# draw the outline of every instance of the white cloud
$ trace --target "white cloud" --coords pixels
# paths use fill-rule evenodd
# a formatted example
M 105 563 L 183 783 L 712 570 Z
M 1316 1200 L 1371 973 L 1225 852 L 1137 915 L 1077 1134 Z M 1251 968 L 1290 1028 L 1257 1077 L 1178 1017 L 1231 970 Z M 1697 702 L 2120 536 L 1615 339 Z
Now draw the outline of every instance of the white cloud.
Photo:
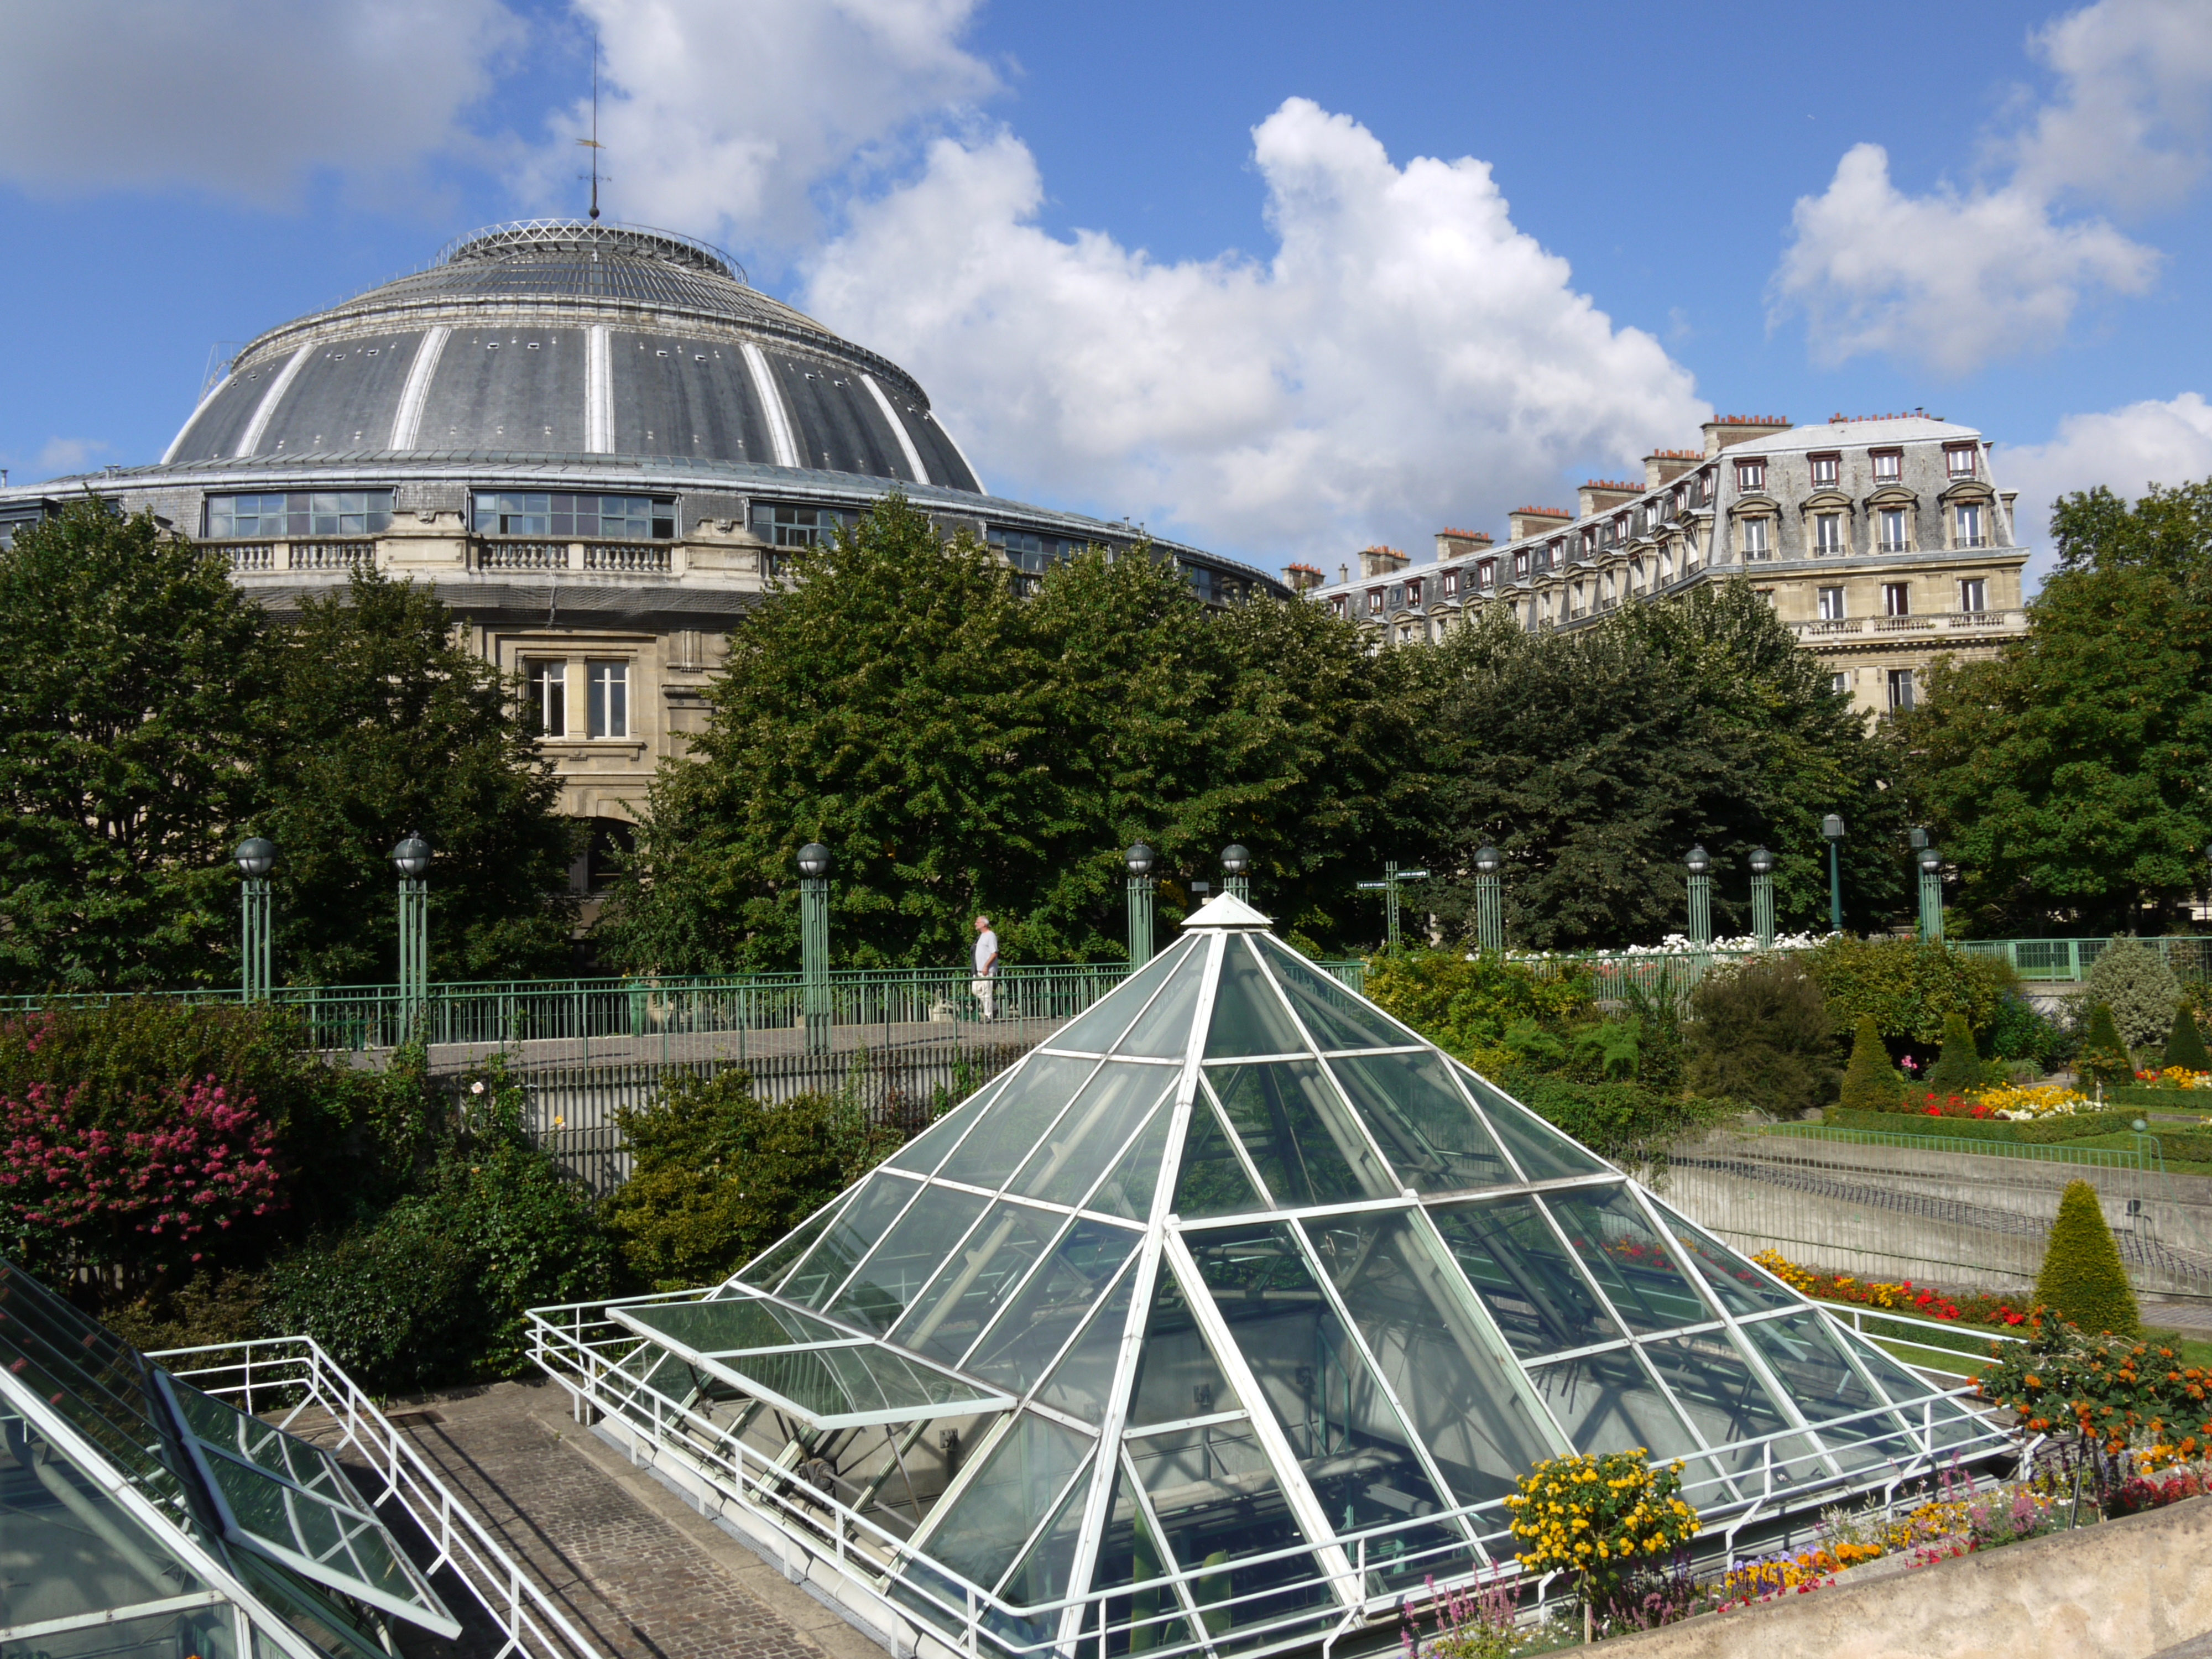
M 1059 240 L 1035 223 L 1044 191 L 1032 155 L 1013 136 L 935 142 L 918 178 L 854 210 L 852 227 L 811 262 L 804 301 L 817 316 L 913 368 L 996 489 L 1054 501 L 1085 501 L 1219 546 L 1337 561 L 1380 532 L 1413 544 L 1444 523 L 1492 523 L 1529 495 L 1556 496 L 1560 471 L 1577 463 L 1628 466 L 1654 445 L 1689 442 L 1707 411 L 1687 374 L 1648 333 L 1614 325 L 1571 286 L 1569 265 L 1515 227 L 1486 162 L 1420 158 L 1395 167 L 1376 137 L 1348 118 L 1292 98 L 1255 131 L 1255 154 L 1278 247 L 1273 258 L 1159 262 L 1097 231 Z
M 2040 31 L 2032 44 L 2058 79 L 2055 97 L 2032 109 L 2021 129 L 1985 146 L 1993 178 L 1963 188 L 1946 184 L 1917 197 L 1895 187 L 1884 148 L 1863 143 L 1845 154 L 1825 192 L 1796 202 L 1790 241 L 1773 281 L 1776 311 L 1803 311 L 1814 356 L 1830 363 L 1874 352 L 1961 375 L 2006 355 L 2058 344 L 2081 307 L 2106 295 L 2142 294 L 2156 280 L 2161 256 L 2096 216 L 2063 217 L 2068 206 L 2140 209 L 2178 204 L 2203 172 L 2212 76 L 2212 9 L 2201 0 L 2100 0 Z
M 577 9 L 602 32 L 605 61 L 600 135 L 613 184 L 602 193 L 609 212 L 628 220 L 726 235 L 752 247 L 788 247 L 806 242 L 817 230 L 814 191 L 900 155 L 914 125 L 997 90 L 996 75 L 958 45 L 978 0 L 576 0 Z M 523 187 L 538 199 L 574 201 L 575 138 L 588 131 L 588 97 L 562 112 L 558 144 L 532 161 Z
M 70 0 L 65 4 L 8 3 L 0 70 L 0 177 L 41 194 L 179 186 L 274 206 L 289 203 L 306 174 L 326 167 L 370 177 L 397 173 L 459 141 L 460 114 L 488 88 L 491 57 L 518 35 L 519 24 L 497 0 Z
M 87 470 L 96 456 L 109 450 L 111 446 L 106 441 L 57 436 L 49 439 L 41 448 L 33 467 L 43 478 L 80 473 Z
M 2002 449 L 1996 457 L 2000 482 L 2021 492 L 2015 512 L 2015 528 L 2023 542 L 2039 550 L 2029 569 L 2039 582 L 2055 562 L 2048 550 L 2048 525 L 2051 506 L 2063 495 L 2103 484 L 2132 500 L 2152 483 L 2172 486 L 2212 477 L 2212 404 L 2192 391 L 2164 401 L 2147 400 L 2108 411 L 2066 416 L 2049 442 Z

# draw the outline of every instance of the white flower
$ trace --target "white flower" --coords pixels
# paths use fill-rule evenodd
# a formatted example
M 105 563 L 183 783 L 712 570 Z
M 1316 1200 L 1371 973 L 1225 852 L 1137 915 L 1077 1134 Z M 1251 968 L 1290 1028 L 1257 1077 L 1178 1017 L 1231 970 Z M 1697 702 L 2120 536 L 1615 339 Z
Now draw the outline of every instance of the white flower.
M 471 1084 L 471 1091 L 473 1095 L 480 1096 L 485 1092 L 485 1085 L 483 1081 L 478 1080 Z

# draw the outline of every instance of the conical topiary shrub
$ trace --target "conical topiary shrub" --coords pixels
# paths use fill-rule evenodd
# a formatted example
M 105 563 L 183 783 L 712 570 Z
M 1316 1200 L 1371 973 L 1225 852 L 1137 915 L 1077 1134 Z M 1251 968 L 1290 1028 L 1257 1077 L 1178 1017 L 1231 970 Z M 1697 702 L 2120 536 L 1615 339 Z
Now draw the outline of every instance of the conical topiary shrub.
M 1940 1057 L 1923 1079 L 1929 1091 L 1937 1096 L 1964 1095 L 1982 1085 L 1984 1071 L 1971 1028 L 1964 1014 L 1955 1010 L 1945 1017 Z
M 2198 1072 L 2212 1071 L 2212 1054 L 2209 1054 L 2189 1003 L 2184 1001 L 2179 1004 L 2173 1024 L 2165 1050 L 2165 1061 L 2167 1066 L 2182 1067 Z
M 2081 1054 L 2075 1068 L 2081 1081 L 2100 1083 L 2108 1087 L 2130 1084 L 2134 1078 L 2134 1066 L 2129 1051 L 2122 1042 L 2111 1010 L 2101 1002 L 2089 1007 Z
M 2110 1333 L 2132 1337 L 2140 1334 L 2139 1314 L 2115 1240 L 2105 1219 L 2095 1188 L 2085 1181 L 2075 1181 L 2065 1188 L 2036 1285 L 2036 1300 L 2087 1334 Z
M 1901 1085 L 1871 1015 L 1863 1015 L 1856 1023 L 1852 1048 L 1842 1085 L 1840 1104 L 1846 1109 L 1887 1111 L 1897 1109 L 1901 1103 Z

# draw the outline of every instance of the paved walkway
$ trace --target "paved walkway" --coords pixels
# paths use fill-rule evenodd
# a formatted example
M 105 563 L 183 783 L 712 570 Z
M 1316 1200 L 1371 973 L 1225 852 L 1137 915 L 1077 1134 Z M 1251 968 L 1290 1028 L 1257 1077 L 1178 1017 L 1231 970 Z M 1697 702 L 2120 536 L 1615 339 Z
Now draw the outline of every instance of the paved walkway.
M 392 1408 L 390 1414 L 450 1487 L 468 1503 L 510 1554 L 611 1659 L 884 1659 L 884 1651 L 737 1540 L 569 1418 L 567 1396 L 551 1385 L 509 1382 Z M 459 1644 L 403 1639 L 408 1659 L 492 1659 L 501 1643 L 480 1610 L 447 1576 L 437 1587 L 469 1626 Z

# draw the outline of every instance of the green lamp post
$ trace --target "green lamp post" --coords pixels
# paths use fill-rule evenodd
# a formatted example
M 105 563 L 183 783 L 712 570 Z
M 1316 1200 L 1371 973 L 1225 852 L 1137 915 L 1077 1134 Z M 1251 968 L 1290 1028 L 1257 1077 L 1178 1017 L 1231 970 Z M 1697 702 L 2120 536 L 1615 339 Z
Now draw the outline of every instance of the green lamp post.
M 1502 854 L 1495 846 L 1486 843 L 1474 854 L 1477 935 L 1479 950 L 1486 954 L 1502 954 L 1504 945 L 1502 906 Z
M 428 872 L 432 859 L 432 846 L 416 831 L 411 830 L 393 849 L 390 856 L 398 876 L 398 989 L 404 1041 L 424 1036 L 428 996 Z
M 829 978 L 829 874 L 832 861 L 831 851 L 821 842 L 809 842 L 798 851 L 797 864 L 801 875 L 802 966 L 801 1003 L 805 1047 L 807 1053 L 827 1053 L 830 1047 L 831 1012 Z
M 277 851 L 272 842 L 257 836 L 240 842 L 233 857 L 241 875 L 241 998 L 246 1004 L 268 1000 L 272 981 L 271 913 L 272 908 L 270 874 Z
M 1232 843 L 1222 853 L 1221 860 L 1224 873 L 1224 891 L 1243 902 L 1250 903 L 1250 888 L 1249 873 L 1252 855 L 1242 843 Z
M 1702 949 L 1711 945 L 1711 925 L 1710 856 L 1701 844 L 1693 846 L 1685 860 L 1687 871 L 1687 922 L 1689 940 L 1693 948 Z
M 1840 884 L 1839 845 L 1844 835 L 1844 823 L 1841 816 L 1831 813 L 1823 817 L 1820 832 L 1828 843 L 1831 888 L 1831 932 L 1838 933 L 1842 933 L 1842 913 Z
M 1748 860 L 1752 872 L 1751 890 L 1754 935 L 1759 950 L 1771 948 L 1776 934 L 1773 874 L 1776 860 L 1774 854 L 1762 846 L 1753 849 Z
M 1939 942 L 1944 938 L 1940 852 L 1931 845 L 1922 848 L 1917 854 L 1920 937 L 1923 942 Z
M 1155 861 L 1154 850 L 1140 840 L 1132 844 L 1125 853 L 1128 949 L 1132 972 L 1147 963 L 1153 954 L 1153 923 L 1157 882 L 1152 874 Z

